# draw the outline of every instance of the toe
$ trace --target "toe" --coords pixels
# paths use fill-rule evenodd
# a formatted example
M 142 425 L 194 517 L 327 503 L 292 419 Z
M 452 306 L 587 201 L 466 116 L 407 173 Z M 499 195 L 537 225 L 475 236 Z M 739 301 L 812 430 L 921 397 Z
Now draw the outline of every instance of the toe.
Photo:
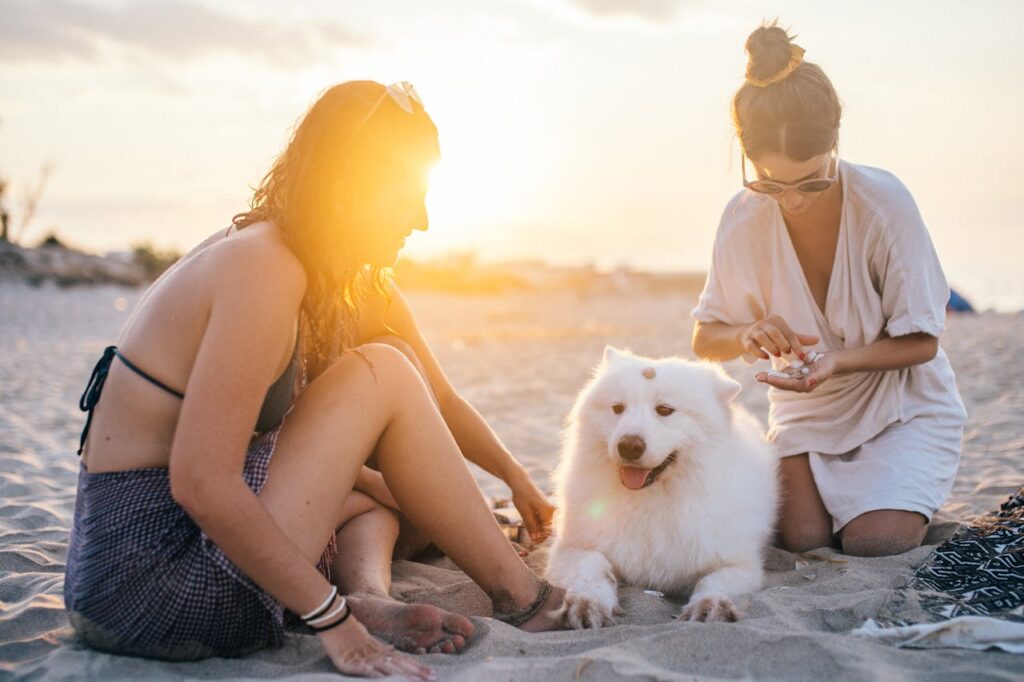
M 449 632 L 457 634 L 468 640 L 473 635 L 474 629 L 474 625 L 468 618 L 455 614 L 449 614 L 444 623 L 444 629 Z

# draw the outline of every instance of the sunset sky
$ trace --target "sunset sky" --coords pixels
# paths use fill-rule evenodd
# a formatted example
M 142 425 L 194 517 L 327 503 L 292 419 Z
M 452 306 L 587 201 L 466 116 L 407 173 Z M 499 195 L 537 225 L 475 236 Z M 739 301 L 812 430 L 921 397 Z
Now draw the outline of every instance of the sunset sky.
M 1024 307 L 1024 232 L 1020 180 L 1024 175 L 1024 59 L 1017 44 L 1024 29 L 1022 2 L 755 2 L 695 0 L 492 0 L 247 2 L 0 0 L 0 174 L 13 181 L 16 224 L 19 194 L 47 162 L 55 167 L 27 243 L 54 229 L 74 244 L 99 251 L 123 249 L 139 240 L 182 250 L 230 222 L 285 141 L 290 127 L 325 86 L 348 79 L 413 82 L 440 129 L 443 158 L 433 176 L 430 232 L 411 239 L 408 252 L 413 258 L 473 250 L 486 260 L 539 258 L 552 262 L 678 270 L 705 270 L 721 209 L 739 186 L 738 150 L 729 122 L 729 100 L 744 75 L 744 37 L 764 19 L 777 16 L 833 81 L 845 105 L 839 153 L 849 160 L 892 170 L 908 185 L 921 208 L 951 282 L 984 305 Z

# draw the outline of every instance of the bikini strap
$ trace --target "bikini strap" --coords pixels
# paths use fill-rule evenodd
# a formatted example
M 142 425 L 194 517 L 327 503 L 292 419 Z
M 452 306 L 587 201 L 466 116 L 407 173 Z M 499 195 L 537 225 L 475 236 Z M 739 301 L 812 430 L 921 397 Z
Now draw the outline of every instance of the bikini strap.
M 147 373 L 135 365 L 125 357 L 122 353 L 112 346 L 113 352 L 128 368 L 147 381 L 180 399 L 184 399 L 184 393 L 170 387 Z
M 80 438 L 80 444 L 77 454 L 81 456 L 90 429 L 95 407 L 99 400 L 112 363 L 115 357 L 119 358 L 129 369 L 152 384 L 183 400 L 184 394 L 170 387 L 149 375 L 135 365 L 117 350 L 116 346 L 107 346 L 95 366 L 79 402 L 79 407 L 82 411 L 87 412 L 87 419 Z

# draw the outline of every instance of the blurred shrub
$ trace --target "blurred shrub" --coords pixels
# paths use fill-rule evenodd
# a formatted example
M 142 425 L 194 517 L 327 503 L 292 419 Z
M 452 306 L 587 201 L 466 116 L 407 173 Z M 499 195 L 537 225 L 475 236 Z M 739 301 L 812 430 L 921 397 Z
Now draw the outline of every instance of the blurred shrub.
M 58 236 L 55 232 L 51 231 L 38 243 L 37 248 L 68 248 L 67 244 L 62 240 Z
M 132 247 L 132 262 L 141 267 L 145 276 L 150 281 L 157 279 L 160 275 L 181 258 L 182 254 L 174 250 L 162 250 L 155 247 L 150 242 L 138 243 Z

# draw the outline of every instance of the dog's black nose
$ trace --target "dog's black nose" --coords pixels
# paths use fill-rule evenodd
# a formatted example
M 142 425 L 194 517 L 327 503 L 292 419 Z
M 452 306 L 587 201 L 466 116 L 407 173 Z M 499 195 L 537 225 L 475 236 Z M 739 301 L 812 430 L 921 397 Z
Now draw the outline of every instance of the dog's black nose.
M 628 461 L 634 461 L 640 458 L 645 452 L 645 441 L 639 436 L 633 435 L 629 435 L 624 437 L 618 442 L 617 447 L 618 452 L 622 458 Z

